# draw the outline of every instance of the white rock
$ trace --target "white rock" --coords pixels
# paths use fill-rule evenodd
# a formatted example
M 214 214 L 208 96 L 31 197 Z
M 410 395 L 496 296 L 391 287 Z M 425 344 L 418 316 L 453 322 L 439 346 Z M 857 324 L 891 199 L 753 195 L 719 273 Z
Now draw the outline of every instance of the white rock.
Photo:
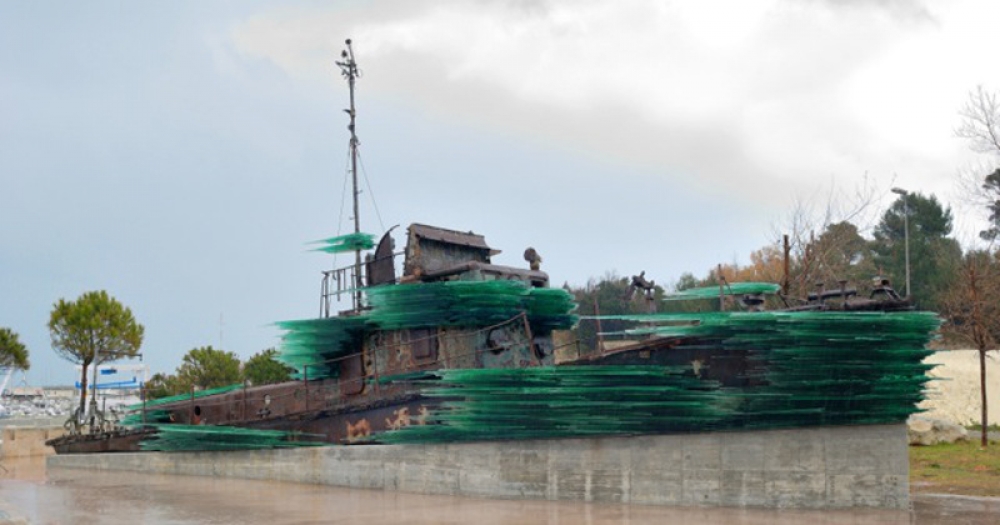
M 957 441 L 968 439 L 967 430 L 962 426 L 946 421 L 914 415 L 908 419 L 908 433 L 910 445 L 931 445 L 941 443 L 953 443 Z

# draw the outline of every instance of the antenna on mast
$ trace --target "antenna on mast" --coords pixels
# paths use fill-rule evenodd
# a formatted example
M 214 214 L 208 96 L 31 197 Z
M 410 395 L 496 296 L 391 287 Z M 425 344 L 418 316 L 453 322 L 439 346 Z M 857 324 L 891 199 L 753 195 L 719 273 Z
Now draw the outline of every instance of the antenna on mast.
M 349 130 L 351 135 L 350 142 L 354 229 L 355 234 L 360 233 L 359 196 L 357 169 L 357 148 L 359 143 L 356 133 L 355 82 L 359 76 L 359 72 L 354 56 L 351 39 L 346 39 L 346 49 L 341 51 L 341 60 L 335 63 L 341 68 L 342 74 L 348 80 L 350 96 L 350 107 L 346 111 L 350 119 Z M 363 285 L 361 270 L 361 249 L 355 249 L 354 283 L 353 306 L 356 311 L 361 309 L 361 289 Z

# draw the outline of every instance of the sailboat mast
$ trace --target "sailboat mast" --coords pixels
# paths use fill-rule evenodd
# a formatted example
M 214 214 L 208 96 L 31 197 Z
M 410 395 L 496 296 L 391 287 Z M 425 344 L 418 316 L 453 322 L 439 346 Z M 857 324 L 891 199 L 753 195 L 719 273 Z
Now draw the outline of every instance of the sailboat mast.
M 357 151 L 359 142 L 356 133 L 355 84 L 358 72 L 350 39 L 346 39 L 346 49 L 341 52 L 342 61 L 335 62 L 341 69 L 344 76 L 348 79 L 350 98 L 350 108 L 346 110 L 349 115 L 350 121 L 348 128 L 351 134 L 350 141 L 351 169 L 352 181 L 353 203 L 354 234 L 360 233 L 359 193 L 357 169 Z M 363 285 L 361 269 L 361 249 L 355 249 L 354 285 L 355 291 L 353 296 L 355 309 L 361 309 L 361 289 Z

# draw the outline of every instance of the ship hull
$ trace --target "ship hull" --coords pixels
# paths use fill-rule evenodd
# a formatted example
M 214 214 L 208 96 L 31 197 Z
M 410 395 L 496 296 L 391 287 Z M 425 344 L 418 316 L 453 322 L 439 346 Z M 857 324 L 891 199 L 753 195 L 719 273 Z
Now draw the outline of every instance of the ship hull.
M 155 435 L 155 429 L 141 424 L 220 425 L 251 429 L 284 431 L 299 435 L 304 439 L 342 445 L 377 443 L 379 435 L 411 426 L 423 426 L 447 399 L 422 397 L 419 387 L 407 381 L 376 387 L 369 387 L 352 395 L 345 395 L 335 379 L 311 381 L 295 381 L 246 389 L 141 409 L 139 430 L 123 430 L 63 437 L 48 443 L 59 454 L 126 452 L 142 452 L 142 441 Z M 688 361 L 689 353 L 675 354 L 671 357 L 660 351 L 670 348 L 669 342 L 660 341 L 653 343 L 643 343 L 546 367 L 579 366 L 674 364 Z M 704 362 L 710 362 L 709 352 L 698 352 Z
M 294 432 L 300 440 L 334 444 L 409 443 L 515 440 L 750 430 L 844 425 L 901 423 L 916 411 L 931 367 L 921 361 L 931 352 L 925 347 L 939 321 L 932 313 L 827 313 L 795 312 L 704 316 L 701 324 L 680 327 L 692 335 L 649 338 L 560 361 L 559 365 L 441 368 L 375 374 L 376 368 L 362 368 L 358 383 L 345 383 L 342 377 L 238 389 L 216 395 L 178 399 L 145 407 L 142 422 L 165 426 L 181 425 L 194 430 L 214 426 Z M 140 446 L 124 437 L 108 437 L 125 443 L 108 447 L 117 450 Z M 62 453 L 93 451 L 94 443 L 79 447 L 63 447 Z
M 57 454 L 107 453 L 130 452 L 141 451 L 140 444 L 142 440 L 153 435 L 154 431 L 148 428 L 138 428 L 134 429 L 121 429 L 110 432 L 103 432 L 81 435 L 66 435 L 47 441 L 46 445 L 51 446 Z

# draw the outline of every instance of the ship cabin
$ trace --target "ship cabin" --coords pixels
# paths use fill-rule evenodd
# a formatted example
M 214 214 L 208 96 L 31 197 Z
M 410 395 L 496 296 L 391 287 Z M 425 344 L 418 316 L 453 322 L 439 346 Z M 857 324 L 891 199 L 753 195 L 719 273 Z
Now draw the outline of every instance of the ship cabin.
M 414 223 L 408 228 L 408 232 L 403 275 L 400 282 L 404 283 L 417 282 L 431 282 L 445 280 L 521 280 L 535 287 L 547 287 L 549 280 L 548 275 L 540 270 L 524 269 L 492 264 L 490 258 L 502 252 L 487 245 L 483 236 L 472 232 L 462 232 Z
M 553 364 L 552 334 L 533 334 L 526 317 L 522 316 L 482 326 L 424 326 L 391 330 L 379 330 L 369 333 L 364 343 L 364 363 L 342 367 L 340 380 L 348 384 L 366 383 L 356 380 L 374 374 L 380 377 L 436 368 L 511 368 Z M 381 240 L 374 256 L 366 264 L 366 284 L 372 285 L 417 286 L 450 281 L 520 281 L 531 287 L 548 288 L 549 276 L 541 270 L 493 264 L 491 258 L 501 252 L 488 245 L 482 235 L 471 232 L 463 232 L 421 224 L 412 224 L 408 229 L 402 275 L 398 280 L 391 276 L 385 253 L 392 253 L 392 241 L 388 234 Z M 533 249 L 527 248 L 525 262 L 537 268 L 538 259 Z

